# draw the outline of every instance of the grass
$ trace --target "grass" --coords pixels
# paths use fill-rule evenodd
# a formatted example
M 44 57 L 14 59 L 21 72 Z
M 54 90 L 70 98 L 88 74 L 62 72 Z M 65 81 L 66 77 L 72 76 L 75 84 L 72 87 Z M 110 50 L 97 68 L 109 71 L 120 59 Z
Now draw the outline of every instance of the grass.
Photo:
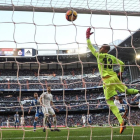
M 90 137 L 91 131 L 92 129 L 92 136 L 91 140 L 111 140 L 111 128 L 107 128 L 103 127 L 99 128 L 100 127 L 96 127 L 91 129 L 90 128 L 81 128 L 77 129 L 69 128 L 69 140 L 90 140 Z M 16 130 L 6 129 L 2 128 L 2 140 L 22 140 L 23 136 L 23 130 L 20 129 Z M 113 136 L 112 140 L 132 140 L 132 135 L 133 131 L 132 127 L 127 127 L 123 133 L 124 134 L 119 134 L 119 128 L 113 128 Z M 47 133 L 44 133 L 42 130 L 42 128 L 40 129 L 35 132 L 33 132 L 31 128 L 26 128 L 25 131 L 25 140 L 45 140 L 46 135 Z M 52 132 L 48 130 L 48 134 L 47 140 L 67 140 L 68 133 L 68 129 L 61 129 L 61 131 L 59 132 Z M 134 130 L 134 135 L 133 140 L 140 140 L 140 127 L 135 127 Z

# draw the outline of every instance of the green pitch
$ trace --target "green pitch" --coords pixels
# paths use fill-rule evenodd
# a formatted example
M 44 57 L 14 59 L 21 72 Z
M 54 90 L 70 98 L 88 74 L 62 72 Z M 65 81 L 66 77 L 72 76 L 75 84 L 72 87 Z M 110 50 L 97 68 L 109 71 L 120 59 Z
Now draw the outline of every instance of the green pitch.
M 90 140 L 91 129 L 90 128 L 86 128 L 74 129 L 70 128 L 69 135 L 69 140 Z M 109 128 L 96 128 L 96 127 L 92 129 L 92 140 L 110 140 L 111 138 L 111 129 Z M 23 130 L 12 130 L 2 129 L 2 140 L 22 140 L 23 134 Z M 113 140 L 132 140 L 132 134 L 133 130 L 132 127 L 127 127 L 123 133 L 124 134 L 119 134 L 119 128 L 113 128 Z M 33 133 L 32 129 L 25 129 L 25 140 L 45 140 L 46 133 L 42 132 L 42 128 Z M 47 140 L 67 140 L 68 131 L 67 129 L 63 129 L 59 132 L 52 132 L 48 130 L 48 135 Z M 134 127 L 134 140 L 140 140 L 140 127 Z

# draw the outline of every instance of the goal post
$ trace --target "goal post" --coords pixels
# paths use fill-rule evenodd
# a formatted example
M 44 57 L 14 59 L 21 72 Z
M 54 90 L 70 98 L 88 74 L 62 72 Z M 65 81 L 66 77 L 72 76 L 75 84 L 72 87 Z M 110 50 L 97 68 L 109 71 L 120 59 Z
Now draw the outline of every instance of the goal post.
M 0 10 L 5 11 L 17 11 L 34 12 L 32 11 L 37 12 L 51 12 L 62 13 L 66 13 L 66 11 L 67 11 L 71 8 L 69 7 L 65 8 L 53 7 L 42 7 L 26 6 L 16 6 L 12 5 L 14 6 L 0 6 Z M 130 16 L 140 16 L 140 12 L 134 11 L 136 12 L 130 11 L 125 11 L 109 10 L 103 10 L 87 9 L 83 9 L 75 7 L 70 9 L 73 9 L 78 13 L 81 14 L 89 14 L 93 13 L 91 14 L 107 15 L 114 15 L 127 16 L 125 15 Z

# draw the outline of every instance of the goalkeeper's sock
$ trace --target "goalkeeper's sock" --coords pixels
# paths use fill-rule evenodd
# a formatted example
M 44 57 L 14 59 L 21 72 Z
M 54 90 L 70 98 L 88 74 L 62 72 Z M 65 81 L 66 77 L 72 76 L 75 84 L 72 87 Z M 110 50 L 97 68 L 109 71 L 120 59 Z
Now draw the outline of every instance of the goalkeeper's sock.
M 56 116 L 54 116 L 53 119 L 54 127 L 57 128 L 57 123 Z
M 122 124 L 123 120 L 123 119 L 120 113 L 119 112 L 118 107 L 117 109 L 117 105 L 116 107 L 113 100 L 107 100 L 107 104 L 110 105 L 110 108 L 112 112 L 117 118 L 120 124 Z
M 136 94 L 140 93 L 140 91 L 136 89 L 126 89 L 126 94 Z
M 34 119 L 34 129 L 36 129 L 36 123 L 37 123 Z

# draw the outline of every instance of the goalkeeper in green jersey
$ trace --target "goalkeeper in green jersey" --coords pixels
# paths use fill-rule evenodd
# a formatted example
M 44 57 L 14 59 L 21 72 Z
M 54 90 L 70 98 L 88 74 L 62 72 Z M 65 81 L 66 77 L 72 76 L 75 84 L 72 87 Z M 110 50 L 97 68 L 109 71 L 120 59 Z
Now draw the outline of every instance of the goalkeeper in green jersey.
M 123 62 L 112 55 L 108 54 L 109 49 L 110 51 L 110 46 L 106 44 L 103 45 L 99 50 L 99 52 L 97 52 L 91 43 L 90 39 L 90 35 L 94 33 L 92 32 L 91 34 L 91 28 L 88 28 L 86 32 L 87 43 L 88 47 L 94 56 L 96 57 L 99 71 L 103 81 L 103 86 L 105 98 L 107 103 L 110 107 L 110 108 L 113 113 L 117 118 L 120 124 L 120 133 L 122 133 L 124 131 L 125 127 L 124 121 L 118 109 L 115 105 L 113 99 L 114 99 L 113 96 L 117 95 L 116 89 L 117 90 L 120 92 L 126 92 L 126 94 L 135 94 L 139 93 L 139 90 L 133 89 L 128 89 L 120 80 L 117 76 L 116 72 L 113 71 L 113 64 L 117 64 L 120 65 L 120 73 L 121 75 L 124 69 L 124 64 Z

